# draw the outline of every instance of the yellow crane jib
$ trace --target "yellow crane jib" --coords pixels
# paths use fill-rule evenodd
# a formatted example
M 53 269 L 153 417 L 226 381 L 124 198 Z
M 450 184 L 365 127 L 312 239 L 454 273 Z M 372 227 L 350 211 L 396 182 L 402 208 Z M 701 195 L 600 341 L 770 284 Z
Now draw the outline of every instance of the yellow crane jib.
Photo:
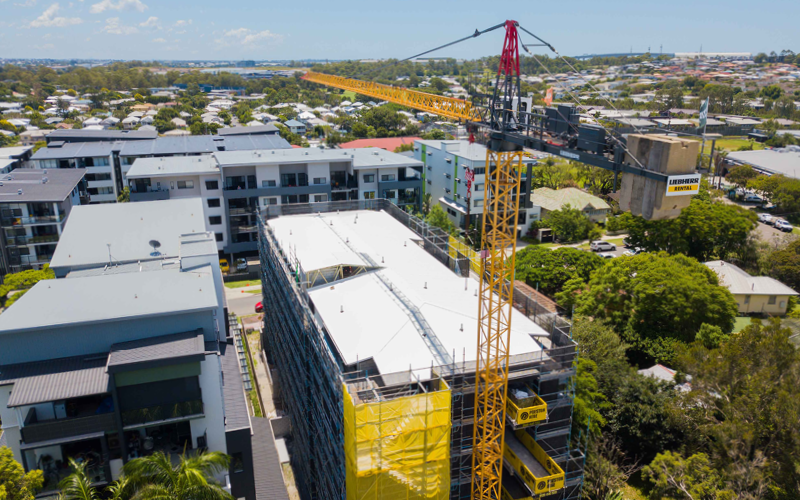
M 478 108 L 473 107 L 471 102 L 465 100 L 434 95 L 401 87 L 396 87 L 337 76 L 312 72 L 307 72 L 302 78 L 308 81 L 345 90 L 351 91 L 378 99 L 387 101 L 457 120 L 470 121 L 481 121 Z

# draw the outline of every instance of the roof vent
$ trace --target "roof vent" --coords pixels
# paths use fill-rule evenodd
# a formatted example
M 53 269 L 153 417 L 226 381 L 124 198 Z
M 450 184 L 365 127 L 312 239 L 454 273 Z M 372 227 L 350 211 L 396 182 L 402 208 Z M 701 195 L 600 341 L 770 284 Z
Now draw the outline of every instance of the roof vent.
M 47 174 L 47 169 L 43 169 L 42 173 L 46 176 Z
M 42 180 L 42 183 L 45 184 L 49 181 L 48 180 L 47 176 L 44 176 Z
M 18 194 L 18 195 L 22 195 L 23 194 L 23 190 L 21 188 L 17 190 Z

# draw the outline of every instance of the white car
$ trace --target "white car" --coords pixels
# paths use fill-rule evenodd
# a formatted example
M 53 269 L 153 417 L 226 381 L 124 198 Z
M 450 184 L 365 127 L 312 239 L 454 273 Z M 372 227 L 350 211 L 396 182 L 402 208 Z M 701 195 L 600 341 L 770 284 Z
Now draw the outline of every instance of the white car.
M 590 243 L 590 250 L 595 252 L 604 251 L 616 251 L 616 245 L 610 243 L 606 241 L 601 241 L 597 240 L 599 241 L 594 241 Z
M 776 221 L 774 225 L 775 228 L 781 231 L 786 232 L 791 232 L 793 231 L 793 227 L 791 224 L 784 220 L 780 219 L 780 220 Z
M 760 213 L 759 215 L 758 213 L 758 218 L 759 222 L 770 225 L 774 224 L 774 218 L 769 214 L 764 213 Z
M 763 198 L 762 198 L 756 194 L 752 193 L 747 193 L 744 198 L 744 202 L 759 203 L 763 203 Z
M 624 256 L 634 256 L 644 252 L 644 249 L 640 247 L 638 247 L 628 250 L 623 253 Z
M 604 259 L 611 259 L 616 258 L 616 255 L 612 253 L 604 252 L 603 252 L 596 254 L 600 257 Z

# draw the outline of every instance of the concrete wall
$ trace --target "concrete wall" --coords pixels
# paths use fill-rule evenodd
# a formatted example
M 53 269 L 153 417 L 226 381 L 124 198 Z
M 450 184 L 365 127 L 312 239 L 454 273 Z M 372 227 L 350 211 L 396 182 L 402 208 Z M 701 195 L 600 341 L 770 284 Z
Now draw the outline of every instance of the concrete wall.
M 224 403 L 222 391 L 222 375 L 220 359 L 217 354 L 206 355 L 205 361 L 201 362 L 201 374 L 199 379 L 203 397 L 205 418 L 190 421 L 193 443 L 193 447 L 197 448 L 197 438 L 206 434 L 208 449 L 228 453 L 224 427 Z M 222 483 L 227 471 L 223 471 L 214 477 Z

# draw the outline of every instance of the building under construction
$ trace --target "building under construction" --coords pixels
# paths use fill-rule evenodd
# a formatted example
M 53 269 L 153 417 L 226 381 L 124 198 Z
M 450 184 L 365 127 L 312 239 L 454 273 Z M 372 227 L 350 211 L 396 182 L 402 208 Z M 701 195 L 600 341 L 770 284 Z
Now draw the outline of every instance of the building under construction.
M 274 375 L 277 404 L 289 415 L 292 427 L 289 453 L 303 499 L 467 499 L 470 495 L 478 318 L 479 258 L 469 247 L 382 199 L 337 202 L 270 206 L 259 216 L 259 245 L 265 313 L 264 346 Z M 503 482 L 503 498 L 571 499 L 580 497 L 584 462 L 580 437 L 571 433 L 577 346 L 570 338 L 569 323 L 516 287 L 512 317 Z

